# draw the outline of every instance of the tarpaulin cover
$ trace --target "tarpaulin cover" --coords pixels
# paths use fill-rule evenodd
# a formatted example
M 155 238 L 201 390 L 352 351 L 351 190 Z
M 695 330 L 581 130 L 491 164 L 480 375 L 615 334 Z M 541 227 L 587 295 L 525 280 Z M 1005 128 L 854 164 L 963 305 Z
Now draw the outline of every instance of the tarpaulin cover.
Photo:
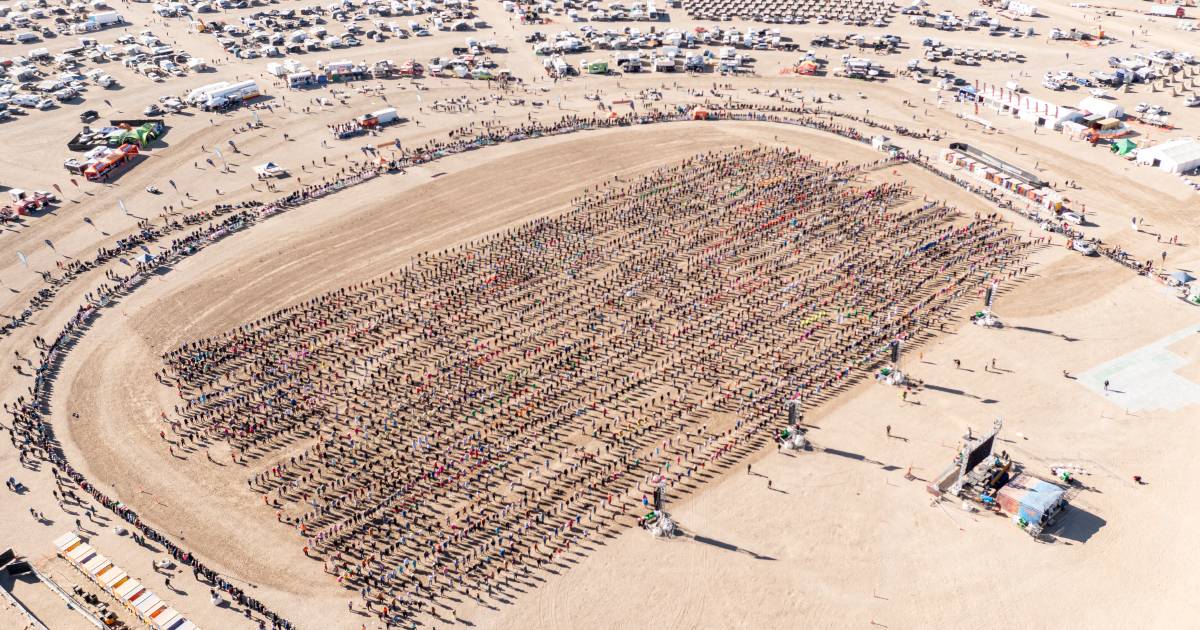
M 1019 474 L 997 492 L 997 501 L 1003 510 L 1032 524 L 1040 524 L 1046 511 L 1061 501 L 1065 493 L 1064 489 L 1052 483 L 1024 474 Z

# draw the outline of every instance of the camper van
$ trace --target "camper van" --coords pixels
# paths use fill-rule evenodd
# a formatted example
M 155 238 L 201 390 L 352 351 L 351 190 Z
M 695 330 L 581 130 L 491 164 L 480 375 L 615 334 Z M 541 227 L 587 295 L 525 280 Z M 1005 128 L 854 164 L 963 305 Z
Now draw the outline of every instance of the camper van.
M 28 108 L 35 108 L 42 99 L 34 95 L 28 94 L 17 94 L 11 97 L 11 101 L 13 104 Z

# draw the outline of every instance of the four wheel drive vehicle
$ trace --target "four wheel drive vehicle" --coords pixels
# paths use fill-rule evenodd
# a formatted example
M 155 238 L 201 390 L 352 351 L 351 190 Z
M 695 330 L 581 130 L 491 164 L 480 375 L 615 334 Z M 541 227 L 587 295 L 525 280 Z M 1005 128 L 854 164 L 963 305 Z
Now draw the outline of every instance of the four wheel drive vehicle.
M 1083 217 L 1078 213 L 1070 211 L 1065 211 L 1059 214 L 1059 218 L 1066 222 L 1081 226 L 1084 222 Z
M 80 120 L 85 123 L 88 123 L 95 120 L 99 118 L 99 114 L 94 110 L 87 110 L 80 114 Z

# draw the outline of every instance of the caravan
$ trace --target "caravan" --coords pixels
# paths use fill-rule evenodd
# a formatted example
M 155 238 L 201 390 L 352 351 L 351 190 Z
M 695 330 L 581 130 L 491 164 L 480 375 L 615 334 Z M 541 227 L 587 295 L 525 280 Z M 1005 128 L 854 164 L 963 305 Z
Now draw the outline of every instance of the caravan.
M 229 82 L 218 82 L 197 88 L 188 93 L 184 100 L 191 105 L 198 105 L 206 101 L 210 93 L 224 88 L 228 86 Z
M 322 82 L 309 71 L 303 71 L 287 74 L 288 87 L 291 89 L 300 89 L 319 85 Z
M 252 99 L 261 95 L 259 87 L 254 80 L 241 82 L 211 91 L 207 95 L 207 99 L 203 105 L 204 109 L 214 109 Z
M 256 82 L 252 80 L 231 84 L 224 82 L 219 82 L 198 88 L 190 92 L 184 99 L 188 104 L 201 107 L 205 109 L 214 109 L 223 107 L 229 104 L 244 101 L 259 96 L 261 93 Z

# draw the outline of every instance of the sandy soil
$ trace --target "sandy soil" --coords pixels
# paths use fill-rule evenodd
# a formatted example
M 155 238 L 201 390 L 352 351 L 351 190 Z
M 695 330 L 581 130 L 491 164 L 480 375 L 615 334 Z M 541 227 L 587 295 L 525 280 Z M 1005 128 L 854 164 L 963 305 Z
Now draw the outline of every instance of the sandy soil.
M 546 211 L 559 210 L 579 190 L 610 176 L 602 166 L 650 141 L 658 150 L 628 162 L 622 172 L 634 172 L 710 149 L 737 146 L 752 139 L 780 137 L 795 143 L 816 140 L 816 135 L 754 124 L 713 126 L 683 135 L 675 125 L 646 131 L 624 129 L 535 141 L 531 146 L 467 155 L 437 165 L 457 171 L 406 191 L 370 191 L 369 187 L 390 185 L 389 180 L 370 184 L 347 205 L 337 198 L 314 204 L 217 246 L 224 251 L 190 260 L 124 301 L 113 317 L 104 317 L 76 350 L 83 359 L 64 372 L 62 422 L 70 428 L 70 451 L 87 464 L 89 476 L 116 481 L 122 496 L 137 486 L 127 500 L 151 522 L 160 523 L 198 549 L 223 549 L 210 559 L 231 570 L 235 575 L 262 587 L 253 593 L 268 604 L 303 611 L 303 616 L 339 624 L 353 622 L 341 603 L 347 596 L 314 562 L 304 560 L 295 532 L 274 522 L 274 512 L 261 506 L 261 497 L 244 487 L 245 467 L 214 467 L 203 459 L 179 463 L 167 454 L 159 437 L 159 413 L 177 402 L 171 391 L 144 377 L 161 366 L 160 354 L 185 340 L 208 336 L 279 307 L 402 266 L 416 252 L 438 249 Z M 859 145 L 836 139 L 828 143 L 830 159 L 867 159 L 871 153 Z M 526 203 L 512 203 L 512 190 L 536 189 L 540 194 Z M 303 596 L 303 609 L 294 607 L 285 596 Z M 268 584 L 283 591 L 271 598 Z M 288 242 L 287 256 L 275 248 Z M 147 469 L 169 473 L 145 475 Z
M 498 610 L 470 610 L 461 616 L 481 628 L 617 627 L 650 621 L 672 627 L 1065 627 L 1185 627 L 1197 613 L 1194 534 L 1187 492 L 1195 470 L 1194 408 L 1128 414 L 1117 395 L 1102 396 L 1061 375 L 1085 371 L 1195 323 L 1197 312 L 1109 261 L 1083 259 L 1059 247 L 1036 255 L 1036 276 L 1005 292 L 996 308 L 1010 326 L 996 332 L 966 325 L 906 358 L 908 371 L 932 384 L 914 404 L 900 402 L 894 390 L 866 384 L 809 418 L 815 445 L 836 451 L 761 456 L 753 476 L 734 474 L 672 507 L 688 537 L 664 542 L 633 530 L 586 553 L 577 566 Z M 306 627 L 355 628 L 369 620 L 346 612 L 347 593 L 301 555 L 294 536 L 244 490 L 241 469 L 170 459 L 158 438 L 158 413 L 174 403 L 152 379 L 161 351 L 339 286 L 378 275 L 411 257 L 561 208 L 566 200 L 614 174 L 633 174 L 704 150 L 780 140 L 829 160 L 868 158 L 865 148 L 826 136 L 763 124 L 673 125 L 599 132 L 490 148 L 368 184 L 266 222 L 182 263 L 103 314 L 71 355 L 55 387 L 54 422 L 75 465 L 217 567 L 248 584 L 249 593 Z M 428 112 L 434 99 L 487 93 L 480 85 L 430 80 L 419 104 L 409 82 L 387 81 L 386 98 L 418 120 L 374 138 L 323 147 L 324 127 L 385 104 L 380 98 L 354 94 L 349 105 L 301 113 L 314 94 L 277 92 L 279 109 L 260 113 L 268 128 L 235 135 L 250 113 L 173 117 L 164 145 L 112 185 L 72 187 L 59 167 L 80 107 L 66 107 L 4 125 L 0 138 L 23 151 L 0 154 L 4 184 L 32 189 L 61 185 L 68 200 L 53 214 L 32 218 L 0 235 L 0 313 L 15 313 L 41 281 L 13 259 L 15 250 L 28 254 L 31 269 L 52 269 L 56 260 L 89 254 L 135 228 L 115 204 L 120 198 L 139 216 L 155 217 L 161 206 L 260 198 L 250 166 L 271 158 L 308 183 L 334 172 L 365 143 L 417 142 L 489 115 Z M 896 79 L 880 84 L 775 76 L 789 55 L 763 52 L 757 78 L 635 76 L 579 79 L 552 85 L 567 111 L 592 113 L 584 92 L 615 98 L 666 85 L 664 105 L 697 99 L 684 91 L 730 81 L 739 89 L 724 93 L 749 102 L 777 102 L 747 90 L 791 87 L 848 96 L 835 107 L 921 128 L 938 127 L 1061 182 L 1075 178 L 1083 188 L 1068 195 L 1088 208 L 1093 234 L 1148 258 L 1169 250 L 1169 264 L 1195 271 L 1200 230 L 1195 195 L 1170 176 L 992 115 L 999 131 L 985 134 L 935 107 L 927 87 Z M 983 431 L 997 415 L 1005 418 L 1004 447 L 1041 475 L 1053 464 L 1074 464 L 1086 471 L 1070 517 L 1053 544 L 1036 544 L 1006 520 L 930 504 L 922 482 L 904 480 L 906 469 L 925 479 L 946 467 L 966 426 Z M 0 541 L 37 560 L 78 515 L 54 505 L 51 474 L 20 469 L 6 439 L 0 450 L 0 476 L 17 475 L 31 489 L 0 516 Z M 235 612 L 210 607 L 202 585 L 183 574 L 173 595 L 148 567 L 153 553 L 85 520 L 98 546 L 207 628 L 251 627 Z M 995 45 L 1022 50 L 1031 58 L 1024 66 L 985 65 L 962 74 L 999 83 L 1020 70 L 1034 95 L 1050 98 L 1036 79 L 1045 68 L 1096 68 L 1108 54 L 1130 52 L 1126 41 L 1109 50 L 1007 37 Z M 2 356 L 32 352 L 31 337 L 57 330 L 104 272 L 98 270 L 77 281 L 29 326 L 0 341 Z M 217 80 L 212 74 L 156 85 L 113 67 L 127 88 L 107 94 L 113 114 L 135 112 L 158 95 Z M 532 79 L 537 61 L 519 40 L 531 27 L 509 28 L 506 14 L 489 2 L 481 9 L 513 50 L 501 63 Z M 1195 38 L 1129 14 L 1103 22 L 1114 33 L 1148 25 L 1138 46 L 1187 47 Z M 390 43 L 367 58 L 443 55 L 459 40 L 440 35 L 429 40 Z M 984 208 L 979 201 L 914 169 L 904 169 L 914 187 L 967 208 Z M 228 175 L 206 165 L 202 151 L 233 138 L 242 150 Z M 217 57 L 213 39 L 185 34 L 182 21 L 156 25 L 201 56 Z M 923 35 L 966 46 L 983 36 L 971 33 L 940 34 L 899 24 L 893 29 L 916 47 Z M 500 105 L 495 120 L 556 119 L 563 110 Z M 1052 17 L 1031 21 L 1039 28 L 1093 24 L 1066 7 L 1042 7 Z M 142 188 L 171 178 L 196 198 L 150 196 Z M 6 369 L 0 397 L 10 402 L 31 383 Z M 1176 347 L 1190 361 L 1177 372 L 1195 382 L 1200 376 L 1194 342 Z M 849 32 L 852 27 L 806 25 L 786 28 L 802 42 L 820 32 Z M 221 66 L 219 76 L 261 73 L 265 60 Z M 1163 98 L 1142 92 L 1118 96 L 1125 105 Z M 50 526 L 31 525 L 30 505 L 50 515 Z M 1146 216 L 1147 234 L 1128 230 L 1129 215 Z M 1198 117 L 1180 110 L 1175 119 L 1188 133 Z M 1164 247 L 1154 235 L 1179 235 L 1184 246 Z M 61 132 L 29 135 L 31 123 Z M 525 98 L 548 98 L 535 82 Z M 915 50 L 884 60 L 899 67 Z M 929 100 L 928 108 L 903 105 L 900 100 Z M 130 5 L 126 12 L 143 17 L 148 6 Z M 1084 94 L 1052 95 L 1068 104 Z M 999 373 L 983 370 L 995 357 Z

